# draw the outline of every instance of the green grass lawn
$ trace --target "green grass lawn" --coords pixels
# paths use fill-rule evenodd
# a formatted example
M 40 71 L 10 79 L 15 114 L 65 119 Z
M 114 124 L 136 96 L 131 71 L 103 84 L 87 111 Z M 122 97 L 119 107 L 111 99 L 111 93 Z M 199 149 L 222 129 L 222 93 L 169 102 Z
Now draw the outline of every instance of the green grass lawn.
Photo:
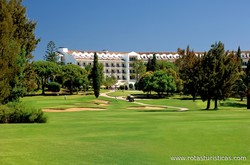
M 206 104 L 200 101 L 182 100 L 177 98 L 144 100 L 135 100 L 147 104 L 184 107 L 189 108 L 189 111 L 179 112 L 172 108 L 168 108 L 163 111 L 152 111 L 130 110 L 126 108 L 136 105 L 133 103 L 101 97 L 98 99 L 109 101 L 106 111 L 88 111 L 65 113 L 47 113 L 48 119 L 48 123 L 44 124 L 4 124 L 0 125 L 0 165 L 78 165 L 85 164 L 89 165 L 108 164 L 140 165 L 157 164 L 250 164 L 250 111 L 247 111 L 243 103 L 239 102 L 235 99 L 231 99 L 221 103 L 220 110 L 215 111 L 213 110 L 207 111 L 203 110 Z M 38 96 L 34 97 L 26 97 L 21 100 L 33 107 L 48 108 L 91 107 L 101 107 L 101 105 L 96 104 L 94 100 L 94 96 L 68 96 L 66 101 L 63 96 Z M 170 160 L 170 156 L 245 156 L 249 159 L 245 161 L 176 161 Z
M 116 95 L 116 97 L 120 96 L 125 97 L 131 94 L 143 94 L 143 92 L 142 91 L 132 90 L 115 90 L 117 91 L 107 94 L 110 96 L 115 97 Z

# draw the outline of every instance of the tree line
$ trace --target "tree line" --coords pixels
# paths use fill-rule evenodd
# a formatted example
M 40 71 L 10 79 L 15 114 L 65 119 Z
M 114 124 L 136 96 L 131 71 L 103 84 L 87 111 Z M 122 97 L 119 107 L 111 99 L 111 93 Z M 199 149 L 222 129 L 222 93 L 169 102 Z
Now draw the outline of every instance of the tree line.
M 214 103 L 214 109 L 218 109 L 218 101 L 223 100 L 229 97 L 240 97 L 242 101 L 244 96 L 247 96 L 247 104 L 250 109 L 250 90 L 249 86 L 250 76 L 250 64 L 249 62 L 247 68 L 244 72 L 242 69 L 242 63 L 240 46 L 236 52 L 232 51 L 225 51 L 223 42 L 215 42 L 211 47 L 209 51 L 199 55 L 195 54 L 194 50 L 190 50 L 189 46 L 185 49 L 178 49 L 178 53 L 180 54 L 180 58 L 173 63 L 161 61 L 157 61 L 154 54 L 152 59 L 148 59 L 147 68 L 146 67 L 147 72 L 142 72 L 136 84 L 138 89 L 150 94 L 152 90 L 156 92 L 160 98 L 164 92 L 168 94 L 174 92 L 178 92 L 182 94 L 191 95 L 194 101 L 199 97 L 202 101 L 207 101 L 206 109 L 210 109 L 212 100 Z
M 245 71 L 242 70 L 242 64 L 240 46 L 237 52 L 231 51 L 225 51 L 223 42 L 217 42 L 212 45 L 209 51 L 199 55 L 195 54 L 194 50 L 190 50 L 189 45 L 186 49 L 178 49 L 178 53 L 180 54 L 180 58 L 173 63 L 168 61 L 156 60 L 156 55 L 154 54 L 152 59 L 149 58 L 147 63 L 138 59 L 131 63 L 131 64 L 136 73 L 132 73 L 136 79 L 135 88 L 146 92 L 148 96 L 149 96 L 153 90 L 160 97 L 174 93 L 178 93 L 187 95 L 191 95 L 194 101 L 198 98 L 208 102 L 207 103 L 206 109 L 210 109 L 212 100 L 214 103 L 214 109 L 218 109 L 218 101 L 223 100 L 229 97 L 239 96 L 242 100 L 248 91 L 249 68 Z M 57 63 L 55 51 L 51 51 L 51 44 L 54 48 L 55 46 L 49 42 L 45 57 L 46 61 L 37 61 L 32 63 L 33 68 L 36 76 L 35 82 L 38 86 L 37 89 L 41 88 L 44 95 L 44 90 L 49 81 L 54 81 L 62 85 L 62 87 L 69 89 L 69 90 L 72 95 L 74 91 L 84 90 L 84 91 L 88 90 L 89 86 L 92 86 L 96 97 L 98 98 L 101 84 L 109 86 L 115 84 L 117 81 L 114 76 L 104 78 L 103 71 L 103 65 L 98 62 L 98 57 L 95 52 L 93 66 L 90 65 L 83 68 L 73 64 L 62 65 Z
M 83 68 L 77 65 L 73 64 L 66 64 L 58 63 L 58 58 L 55 52 L 55 43 L 52 41 L 50 41 L 47 46 L 47 50 L 44 57 L 45 61 L 36 61 L 32 63 L 33 69 L 35 73 L 36 77 L 36 81 L 35 81 L 33 86 L 37 89 L 42 89 L 42 94 L 45 94 L 45 88 L 53 84 L 57 84 L 57 86 L 61 86 L 68 89 L 70 94 L 72 94 L 77 91 L 88 91 L 90 86 L 93 87 L 94 93 L 97 98 L 99 95 L 101 85 L 103 84 L 107 86 L 111 86 L 118 82 L 114 76 L 104 78 L 103 69 L 103 64 L 98 62 L 98 57 L 96 53 L 94 55 L 93 65 L 88 65 Z

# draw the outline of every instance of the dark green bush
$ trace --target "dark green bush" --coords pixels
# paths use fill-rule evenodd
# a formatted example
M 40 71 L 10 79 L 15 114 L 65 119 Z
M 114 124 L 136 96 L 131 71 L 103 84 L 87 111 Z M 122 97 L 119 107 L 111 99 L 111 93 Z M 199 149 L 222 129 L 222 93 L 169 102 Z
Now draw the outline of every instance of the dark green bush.
M 59 92 L 60 90 L 60 84 L 56 82 L 51 82 L 47 84 L 48 90 L 54 92 Z
M 137 81 L 134 85 L 136 91 L 137 89 L 138 91 L 138 85 Z
M 41 109 L 36 109 L 28 107 L 28 106 L 18 102 L 14 102 L 4 105 L 0 105 L 0 123 L 44 123 L 47 121 L 47 117 L 44 114 Z
M 130 83 L 129 85 L 129 89 L 133 89 L 134 87 L 134 85 Z
M 9 123 L 7 122 L 11 119 L 9 119 L 11 114 L 11 112 L 10 108 L 5 105 L 0 105 L 0 123 Z
M 120 85 L 119 89 L 122 90 L 126 89 L 125 88 L 125 86 L 124 85 Z

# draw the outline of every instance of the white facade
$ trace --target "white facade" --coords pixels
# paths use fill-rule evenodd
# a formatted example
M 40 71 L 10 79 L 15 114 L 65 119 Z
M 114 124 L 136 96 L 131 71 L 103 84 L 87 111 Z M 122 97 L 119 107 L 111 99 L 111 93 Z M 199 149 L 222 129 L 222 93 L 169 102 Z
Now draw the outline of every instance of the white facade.
M 156 55 L 156 59 L 159 60 L 164 60 L 172 62 L 181 57 L 180 56 L 177 52 L 120 52 L 116 52 L 102 51 L 98 52 L 94 51 L 84 51 L 68 50 L 68 48 L 59 48 L 56 52 L 59 57 L 59 61 L 64 63 L 66 64 L 70 63 L 78 65 L 82 67 L 84 67 L 88 65 L 93 65 L 94 53 L 96 52 L 98 56 L 98 62 L 103 64 L 104 68 L 104 77 L 113 75 L 117 78 L 118 82 L 118 85 L 123 84 L 130 84 L 130 83 L 134 84 L 136 80 L 134 74 L 135 72 L 131 66 L 131 63 L 137 59 L 144 60 L 146 64 L 148 60 L 148 58 L 152 58 L 154 53 Z M 246 68 L 247 63 L 249 58 L 250 58 L 250 51 L 242 51 L 242 55 L 241 55 L 243 63 L 243 68 Z M 196 56 L 203 55 L 203 52 L 198 52 L 197 51 Z

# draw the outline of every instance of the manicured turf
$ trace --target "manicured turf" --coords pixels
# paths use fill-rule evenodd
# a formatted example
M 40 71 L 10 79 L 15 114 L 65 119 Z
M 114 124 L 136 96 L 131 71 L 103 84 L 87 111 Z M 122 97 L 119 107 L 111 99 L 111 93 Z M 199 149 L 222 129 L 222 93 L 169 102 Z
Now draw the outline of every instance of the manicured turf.
M 182 100 L 173 98 L 156 100 L 136 100 L 147 104 L 162 105 L 168 105 L 188 108 L 191 110 L 184 112 L 179 112 L 172 108 L 161 111 L 128 110 L 127 107 L 136 105 L 133 103 L 101 97 L 98 99 L 110 101 L 108 106 L 97 105 L 93 96 L 68 96 L 66 101 L 63 96 L 53 96 L 45 97 L 39 96 L 37 97 L 26 97 L 22 101 L 34 107 L 49 108 L 58 108 L 63 109 L 69 107 L 105 107 L 108 111 L 88 111 L 65 113 L 47 113 L 48 117 L 48 123 L 44 124 L 6 124 L 0 125 L 0 165 L 75 165 L 88 164 L 92 165 L 105 164 L 134 164 L 210 164 L 250 164 L 250 149 L 249 145 L 250 129 L 250 112 L 240 103 L 233 99 L 222 103 L 225 106 L 220 106 L 221 110 L 213 111 L 204 111 L 205 103 L 200 101 Z M 170 156 L 245 156 L 249 159 L 245 161 L 176 161 L 170 160 Z

